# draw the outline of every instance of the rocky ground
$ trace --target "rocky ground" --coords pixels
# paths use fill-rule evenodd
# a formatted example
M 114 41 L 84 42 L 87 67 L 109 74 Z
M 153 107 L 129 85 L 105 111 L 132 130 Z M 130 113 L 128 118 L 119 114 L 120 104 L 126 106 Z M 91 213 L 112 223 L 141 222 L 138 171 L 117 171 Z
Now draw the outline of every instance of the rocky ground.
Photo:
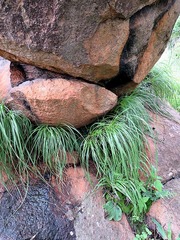
M 123 215 L 122 220 L 118 222 L 110 221 L 106 218 L 103 208 L 104 201 L 102 189 L 94 190 L 97 180 L 92 171 L 90 183 L 87 179 L 84 170 L 80 167 L 70 167 L 66 169 L 63 184 L 59 185 L 53 177 L 47 176 L 50 180 L 50 186 L 47 185 L 40 181 L 34 180 L 30 185 L 25 199 L 20 198 L 16 189 L 12 189 L 11 193 L 6 191 L 1 185 L 0 226 L 0 240 L 19 240 L 30 239 L 43 240 L 47 239 L 52 240 L 68 240 L 72 239 L 83 240 L 98 240 L 102 239 L 109 240 L 133 240 L 135 235 L 128 221 L 127 217 Z M 177 239 L 180 227 L 180 173 L 179 148 L 180 126 L 179 122 L 180 118 L 179 113 L 173 110 L 169 110 L 173 114 L 173 118 L 169 119 L 155 115 L 151 115 L 154 119 L 152 127 L 157 134 L 156 146 L 158 151 L 158 173 L 163 179 L 165 189 L 174 193 L 170 198 L 161 199 L 153 203 L 151 208 L 147 215 L 147 223 L 150 229 L 156 232 L 155 227 L 152 222 L 152 217 L 159 221 L 166 231 L 170 222 L 173 235 L 173 240 Z M 153 158 L 155 151 L 155 145 L 150 141 L 151 162 L 155 162 L 155 158 Z
M 108 112 L 116 105 L 118 96 L 126 93 L 129 89 L 133 89 L 143 80 L 160 57 L 166 47 L 171 31 L 180 11 L 180 0 L 123 0 L 119 1 L 113 0 L 95 0 L 70 1 L 64 0 L 44 1 L 22 1 L 0 1 L 0 20 L 1 24 L 0 39 L 0 63 L 0 102 L 4 101 L 11 109 L 20 110 L 34 122 L 56 125 L 63 123 L 71 124 L 76 127 L 81 127 L 91 123 Z M 78 165 L 76 168 L 67 167 L 62 184 L 57 182 L 48 172 L 45 177 L 49 181 L 49 185 L 37 179 L 32 179 L 28 186 L 28 190 L 22 186 L 17 189 L 13 186 L 8 192 L 2 183 L 0 187 L 0 240 L 68 240 L 72 239 L 83 240 L 132 240 L 135 235 L 125 214 L 120 222 L 107 221 L 103 208 L 104 202 L 102 188 L 94 192 L 94 187 L 97 182 L 95 174 L 91 173 L 91 183 L 87 180 L 85 171 Z M 179 146 L 180 127 L 179 114 L 169 109 L 174 117 L 170 119 L 153 115 L 152 128 L 157 136 L 155 144 L 150 137 L 148 137 L 150 148 L 148 153 L 152 163 L 156 164 L 156 155 L 158 155 L 158 173 L 162 178 L 165 188 L 175 193 L 170 199 L 161 199 L 154 203 L 147 215 L 147 223 L 150 228 L 154 228 L 150 218 L 155 217 L 166 230 L 170 222 L 174 240 L 177 238 L 180 229 L 179 194 L 180 159 Z

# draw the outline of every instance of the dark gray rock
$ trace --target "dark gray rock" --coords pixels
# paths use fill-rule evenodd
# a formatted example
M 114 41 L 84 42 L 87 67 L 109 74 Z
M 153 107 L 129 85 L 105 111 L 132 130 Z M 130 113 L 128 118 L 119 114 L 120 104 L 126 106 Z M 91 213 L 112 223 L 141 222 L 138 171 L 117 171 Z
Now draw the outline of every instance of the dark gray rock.
M 18 191 L 11 185 L 12 190 L 7 193 L 0 183 L 0 239 L 3 240 L 74 240 L 101 240 L 99 239 L 108 240 L 131 240 L 135 237 L 124 213 L 122 219 L 118 222 L 110 221 L 106 219 L 103 207 L 104 202 L 102 190 L 94 191 L 95 184 L 98 182 L 95 176 L 91 175 L 92 183 L 88 182 L 85 171 L 79 167 L 73 168 L 71 167 L 66 170 L 62 184 L 58 183 L 54 177 L 46 174 L 46 179 L 49 180 L 49 186 L 40 181 L 34 181 L 30 184 L 26 195 L 24 199 L 21 198 Z
M 70 240 L 76 239 L 75 235 L 74 226 L 74 222 L 68 219 L 65 214 L 66 211 L 62 204 L 59 204 L 59 202 L 56 198 L 53 190 L 49 188 L 46 184 L 40 182 L 34 185 L 30 185 L 28 189 L 27 196 L 23 200 L 16 189 L 11 192 L 6 192 L 2 195 L 0 207 L 0 240 L 26 240 L 30 239 L 41 240 Z M 72 231 L 74 234 L 70 235 Z

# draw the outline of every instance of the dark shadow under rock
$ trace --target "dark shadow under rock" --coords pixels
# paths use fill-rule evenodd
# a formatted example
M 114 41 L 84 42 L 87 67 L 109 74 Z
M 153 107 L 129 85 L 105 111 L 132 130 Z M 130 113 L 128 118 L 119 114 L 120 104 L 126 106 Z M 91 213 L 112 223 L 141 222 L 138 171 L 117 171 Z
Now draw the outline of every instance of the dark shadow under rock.
M 12 190 L 11 193 L 7 192 L 7 191 L 2 195 L 0 207 L 0 240 L 26 240 L 30 239 L 41 240 L 66 240 L 75 239 L 74 222 L 68 219 L 65 214 L 65 208 L 59 204 L 59 200 L 56 199 L 54 192 L 49 186 L 44 183 L 40 182 L 37 184 L 29 186 L 26 198 L 25 197 L 24 203 L 19 193 L 16 189 Z

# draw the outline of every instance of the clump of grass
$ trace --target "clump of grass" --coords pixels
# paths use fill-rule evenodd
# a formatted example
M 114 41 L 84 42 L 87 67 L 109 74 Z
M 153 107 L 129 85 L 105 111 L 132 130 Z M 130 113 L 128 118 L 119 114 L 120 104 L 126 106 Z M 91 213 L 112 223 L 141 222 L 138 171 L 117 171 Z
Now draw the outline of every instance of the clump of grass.
M 15 175 L 21 174 L 19 175 L 23 178 L 26 178 L 28 173 L 29 166 L 27 161 L 28 157 L 28 151 L 26 147 L 26 141 L 32 130 L 32 125 L 30 121 L 19 112 L 10 110 L 2 103 L 0 106 L 0 170 L 2 177 L 4 172 L 10 180 L 15 181 Z
M 32 166 L 34 166 L 34 170 L 38 165 L 40 160 L 46 167 L 45 171 L 48 171 L 54 175 L 58 177 L 62 177 L 63 171 L 65 166 L 67 162 L 67 152 L 71 153 L 74 151 L 79 151 L 79 147 L 77 135 L 80 136 L 78 131 L 74 128 L 70 126 L 66 125 L 56 127 L 52 126 L 44 125 L 40 125 L 32 131 L 30 138 L 31 144 L 31 151 L 30 153 L 32 161 Z
M 124 201 L 128 201 L 133 207 L 131 213 L 134 219 L 139 219 L 146 212 L 153 197 L 150 198 L 145 196 L 145 192 L 150 192 L 149 188 L 153 187 L 153 181 L 156 183 L 158 179 L 157 175 L 150 179 L 152 176 L 151 172 L 153 167 L 149 163 L 145 150 L 148 146 L 146 138 L 146 134 L 153 136 L 153 133 L 150 126 L 151 119 L 148 110 L 150 110 L 164 116 L 168 116 L 168 114 L 163 108 L 164 103 L 163 100 L 172 97 L 174 93 L 172 86 L 169 80 L 165 81 L 159 77 L 159 80 L 155 75 L 155 71 L 153 70 L 144 82 L 143 82 L 131 93 L 119 99 L 117 107 L 107 116 L 92 125 L 81 146 L 81 159 L 82 163 L 88 170 L 89 166 L 89 158 L 96 164 L 97 174 L 100 179 L 99 182 L 99 186 L 103 186 L 110 195 L 113 195 L 121 201 L 122 196 Z M 146 175 L 147 182 L 143 182 L 140 178 L 140 172 Z M 120 206 L 123 207 L 124 203 Z
M 165 100 L 170 103 L 170 105 L 178 111 L 180 111 L 180 82 L 173 78 L 171 67 L 171 65 L 168 65 L 164 63 L 160 63 L 156 65 L 155 66 L 151 71 L 147 77 L 145 81 L 149 86 L 149 90 L 151 90 L 154 95 L 159 97 L 160 99 Z M 153 102 L 153 98 L 151 101 Z M 161 105 L 162 107 L 162 102 Z
M 143 104 L 142 97 L 137 90 L 137 92 L 125 97 L 119 101 L 119 104 L 111 115 L 92 125 L 88 135 L 84 140 L 81 147 L 82 149 L 82 164 L 88 168 L 89 159 L 91 159 L 95 162 L 98 174 L 100 178 L 99 186 L 102 186 L 111 190 L 116 197 L 118 197 L 118 192 L 126 196 L 133 205 L 133 214 L 142 213 L 145 209 L 145 204 L 143 204 L 141 192 L 143 190 L 138 186 L 142 185 L 139 176 L 139 171 L 146 173 L 148 169 L 148 160 L 145 153 L 145 144 L 146 140 L 145 136 L 145 132 L 150 130 L 149 124 L 150 118 Z
M 21 183 L 29 182 L 29 176 L 32 174 L 39 177 L 45 181 L 43 174 L 47 171 L 53 174 L 57 177 L 62 177 L 63 170 L 66 164 L 67 156 L 67 152 L 71 153 L 71 152 L 79 150 L 78 138 L 80 137 L 79 132 L 75 128 L 66 125 L 55 127 L 45 125 L 35 126 L 31 123 L 29 119 L 24 116 L 19 112 L 10 110 L 2 103 L 0 106 L 0 175 L 2 182 L 4 177 L 6 178 L 15 185 L 20 179 Z M 40 163 L 44 163 L 44 170 L 40 169 Z

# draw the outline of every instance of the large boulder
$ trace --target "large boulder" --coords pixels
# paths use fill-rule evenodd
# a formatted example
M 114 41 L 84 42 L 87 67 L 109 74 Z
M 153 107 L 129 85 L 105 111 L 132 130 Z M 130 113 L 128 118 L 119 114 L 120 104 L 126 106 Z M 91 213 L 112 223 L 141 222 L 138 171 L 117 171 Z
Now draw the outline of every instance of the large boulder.
M 117 96 L 113 93 L 106 89 L 97 85 L 84 82 L 76 80 L 68 80 L 61 78 L 55 78 L 51 79 L 36 79 L 32 81 L 26 81 L 11 89 L 9 95 L 6 99 L 6 104 L 10 107 L 14 109 L 22 111 L 23 113 L 33 121 L 37 123 L 43 123 L 51 125 L 68 124 L 75 126 L 77 128 L 88 124 L 94 121 L 98 117 L 106 113 L 110 110 L 116 105 L 117 101 Z
M 146 76 L 150 70 L 158 60 L 165 49 L 168 41 L 171 34 L 172 28 L 176 20 L 180 13 L 180 1 L 165 0 L 159 0 L 158 3 L 144 8 L 138 12 L 133 15 L 130 20 L 130 32 L 128 40 L 122 54 L 120 68 L 119 79 L 121 80 L 126 79 L 126 81 L 133 81 L 136 83 L 140 83 Z
M 32 1 L 28 2 L 23 0 L 18 4 L 14 1 L 0 2 L 0 20 L 1 24 L 0 41 L 0 55 L 13 60 L 27 63 L 51 70 L 86 79 L 93 81 L 97 81 L 113 77 L 118 73 L 120 56 L 128 37 L 129 31 L 129 20 L 122 20 L 120 17 L 124 8 L 118 7 L 113 1 L 99 0 L 94 3 L 94 0 L 86 1 L 87 0 L 77 1 L 73 0 L 69 1 L 64 0 L 53 2 L 43 0 L 39 2 Z M 138 1 L 136 8 L 140 8 L 143 4 Z
M 1 24 L 0 41 L 0 55 L 12 61 L 17 61 L 36 66 L 75 77 L 79 77 L 89 81 L 96 82 L 113 79 L 116 85 L 124 84 L 129 81 L 133 81 L 139 84 L 160 56 L 166 45 L 174 23 L 180 12 L 180 4 L 179 0 L 132 0 L 128 1 L 124 0 L 112 0 L 108 1 L 104 0 L 77 1 L 73 0 L 68 1 L 64 0 L 53 2 L 43 0 L 39 2 L 31 1 L 28 2 L 23 0 L 18 2 L 10 0 L 5 2 L 0 2 L 0 20 Z

